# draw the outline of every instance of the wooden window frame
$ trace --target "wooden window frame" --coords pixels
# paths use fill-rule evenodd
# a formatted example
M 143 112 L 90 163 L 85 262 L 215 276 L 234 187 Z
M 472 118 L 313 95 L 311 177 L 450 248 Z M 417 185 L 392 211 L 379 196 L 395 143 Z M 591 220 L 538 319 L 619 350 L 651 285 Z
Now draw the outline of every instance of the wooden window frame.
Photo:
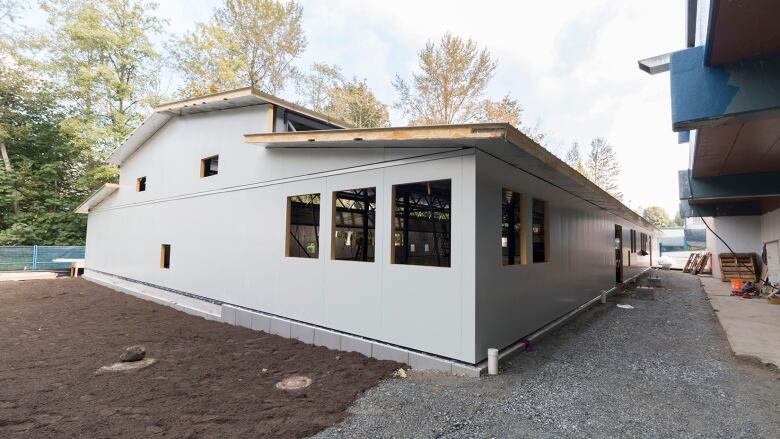
M 146 191 L 146 176 L 141 176 L 143 177 L 138 177 L 136 178 L 135 189 L 136 192 L 142 192 Z M 142 187 L 143 184 L 143 189 Z
M 427 268 L 443 268 L 445 269 L 452 268 L 453 262 L 452 253 L 450 252 L 448 265 L 435 265 L 409 264 L 407 259 L 407 263 L 401 263 L 396 260 L 395 242 L 396 228 L 395 222 L 396 218 L 397 198 L 397 187 L 402 186 L 443 181 L 448 181 L 450 186 L 449 200 L 450 202 L 449 220 L 450 228 L 450 240 L 453 240 L 452 231 L 452 218 L 454 210 L 452 206 L 453 196 L 453 178 L 432 178 L 428 179 L 418 180 L 401 183 L 392 183 L 391 188 L 390 219 L 390 241 L 389 245 L 390 251 L 390 256 L 389 260 L 391 265 L 406 266 L 411 266 Z M 403 226 L 408 228 L 408 223 Z
M 161 244 L 160 249 L 160 269 L 170 269 L 170 264 L 171 244 Z
M 320 258 L 322 248 L 321 243 L 323 236 L 319 235 L 316 243 L 317 249 L 317 257 L 310 257 L 292 256 L 290 252 L 291 226 L 291 218 L 292 198 L 294 197 L 306 195 L 317 195 L 320 200 L 319 222 L 317 225 L 318 230 L 321 230 L 323 201 L 321 192 L 313 192 L 309 193 L 289 195 L 286 198 L 285 238 L 284 243 L 285 248 L 284 251 L 285 257 L 296 259 L 311 260 L 319 260 Z M 331 200 L 331 208 L 335 207 L 335 201 Z
M 219 154 L 214 155 L 202 158 L 200 162 L 200 172 L 199 174 L 200 178 L 205 178 L 214 176 L 219 175 L 219 170 L 214 174 L 206 175 L 206 162 L 211 160 L 215 158 L 219 159 Z
M 505 263 L 503 255 L 503 245 L 501 248 L 501 262 L 503 267 L 516 266 L 522 266 L 527 264 L 527 229 L 526 225 L 527 211 L 525 200 L 525 194 L 505 187 L 501 191 L 501 197 L 502 216 L 501 220 L 503 229 L 503 211 L 504 195 L 506 192 L 510 192 L 519 196 L 519 228 L 517 240 L 520 252 L 519 253 L 519 263 Z
M 356 262 L 361 262 L 372 263 L 376 262 L 376 254 L 378 249 L 376 247 L 376 221 L 378 210 L 378 205 L 377 200 L 378 192 L 376 186 L 368 186 L 359 188 L 335 190 L 331 192 L 331 226 L 330 257 L 333 261 Z M 373 212 L 374 216 L 374 227 L 373 231 L 374 241 L 374 251 L 373 260 L 369 261 L 360 259 L 352 260 L 336 259 L 336 247 L 334 244 L 336 229 L 337 198 L 337 193 L 352 190 L 363 190 L 365 189 L 374 189 L 374 198 L 375 208 Z M 368 235 L 363 238 L 368 241 Z M 321 211 L 319 215 L 323 215 Z

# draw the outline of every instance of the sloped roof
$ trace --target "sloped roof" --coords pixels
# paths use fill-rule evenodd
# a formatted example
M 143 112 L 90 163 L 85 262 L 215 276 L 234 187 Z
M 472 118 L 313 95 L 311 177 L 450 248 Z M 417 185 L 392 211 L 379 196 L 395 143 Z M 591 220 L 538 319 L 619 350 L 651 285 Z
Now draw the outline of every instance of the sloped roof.
M 127 137 L 123 143 L 119 146 L 108 156 L 107 162 L 119 165 L 139 148 L 160 129 L 168 123 L 172 118 L 194 114 L 252 106 L 270 104 L 281 107 L 337 128 L 347 128 L 352 127 L 348 123 L 335 119 L 321 113 L 307 109 L 298 105 L 260 91 L 252 87 L 223 92 L 190 99 L 163 104 L 154 108 L 153 112 Z
M 101 203 L 115 192 L 119 188 L 119 184 L 107 183 L 95 192 L 73 211 L 76 213 L 87 214 L 89 210 Z
M 482 123 L 476 124 L 331 130 L 279 133 L 245 134 L 245 142 L 259 144 L 267 148 L 446 148 L 452 149 L 475 148 L 563 190 L 587 202 L 635 224 L 660 232 L 655 226 L 524 134 L 510 124 L 504 123 Z

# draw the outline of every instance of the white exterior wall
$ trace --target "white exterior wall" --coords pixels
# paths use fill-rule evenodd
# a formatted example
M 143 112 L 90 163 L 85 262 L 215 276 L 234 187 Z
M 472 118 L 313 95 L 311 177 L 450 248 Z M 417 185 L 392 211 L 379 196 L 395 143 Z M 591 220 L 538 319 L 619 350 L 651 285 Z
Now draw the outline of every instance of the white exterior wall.
M 637 252 L 640 247 L 640 233 L 652 233 L 569 194 L 539 179 L 480 152 L 477 156 L 477 205 L 476 262 L 477 284 L 476 319 L 477 336 L 474 355 L 479 360 L 484 359 L 488 348 L 503 348 L 513 343 L 615 286 L 614 225 L 618 224 L 623 226 L 624 280 L 643 271 L 650 265 L 650 255 L 642 257 L 635 253 L 630 254 L 631 265 L 627 266 L 630 243 L 630 229 L 636 230 Z M 501 248 L 501 201 L 503 187 L 524 194 L 525 209 L 524 226 L 527 230 L 526 249 L 528 264 L 503 266 Z M 532 263 L 532 243 L 530 231 L 532 197 L 549 202 L 549 263 Z M 657 244 L 652 242 L 652 252 L 657 252 Z
M 727 242 L 736 253 L 755 253 L 758 257 L 758 263 L 761 264 L 760 257 L 762 250 L 762 216 L 734 216 L 711 218 L 704 218 L 707 223 L 721 238 Z M 709 229 L 706 233 L 707 251 L 713 255 L 713 277 L 721 277 L 721 273 L 718 254 L 731 252 Z
M 88 214 L 87 269 L 123 277 L 450 358 L 474 363 L 474 214 L 475 160 L 472 152 L 442 152 L 422 158 L 398 158 L 427 154 L 431 151 L 367 149 L 275 150 L 244 143 L 243 134 L 263 132 L 267 121 L 263 106 L 175 118 L 122 165 L 119 191 Z M 391 248 L 390 230 L 392 185 L 438 179 L 452 179 L 451 262 L 450 268 L 395 265 L 389 263 Z M 330 261 L 331 191 L 376 186 L 377 196 L 376 229 L 376 263 Z M 285 258 L 286 206 L 287 196 L 321 192 L 320 255 L 319 259 Z M 219 153 L 219 175 L 202 179 L 198 177 L 201 158 Z M 171 244 L 171 268 L 160 269 L 160 244 Z M 147 191 L 134 192 L 135 177 L 147 176 Z

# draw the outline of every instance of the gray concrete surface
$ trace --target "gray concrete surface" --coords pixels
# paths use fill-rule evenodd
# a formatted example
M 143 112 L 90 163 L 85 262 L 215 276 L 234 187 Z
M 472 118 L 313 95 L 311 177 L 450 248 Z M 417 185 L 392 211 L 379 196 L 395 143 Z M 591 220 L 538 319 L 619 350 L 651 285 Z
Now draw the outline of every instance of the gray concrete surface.
M 655 271 L 664 286 L 640 298 L 628 292 L 593 308 L 539 342 L 532 353 L 522 353 L 501 364 L 502 374 L 496 377 L 466 378 L 434 373 L 411 373 L 410 378 L 388 380 L 371 390 L 351 408 L 352 415 L 344 422 L 321 433 L 317 438 L 489 438 L 628 437 L 775 438 L 780 430 L 780 373 L 776 370 L 734 357 L 697 278 L 680 272 Z M 616 303 L 633 305 L 634 309 L 617 308 Z
M 746 299 L 731 295 L 731 283 L 723 282 L 718 278 L 701 276 L 701 281 L 713 308 L 717 310 L 716 315 L 725 332 L 730 345 L 735 355 L 742 356 L 755 359 L 763 363 L 780 366 L 780 305 L 774 305 L 763 299 Z

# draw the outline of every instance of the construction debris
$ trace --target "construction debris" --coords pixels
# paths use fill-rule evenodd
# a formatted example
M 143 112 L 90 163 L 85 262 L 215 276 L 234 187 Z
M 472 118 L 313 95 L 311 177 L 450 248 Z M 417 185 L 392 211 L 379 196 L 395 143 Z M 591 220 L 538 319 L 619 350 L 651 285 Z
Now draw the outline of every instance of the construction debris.
M 140 345 L 135 345 L 126 347 L 124 352 L 118 357 L 121 362 L 134 362 L 138 361 L 143 360 L 146 354 L 146 351 L 144 347 Z

